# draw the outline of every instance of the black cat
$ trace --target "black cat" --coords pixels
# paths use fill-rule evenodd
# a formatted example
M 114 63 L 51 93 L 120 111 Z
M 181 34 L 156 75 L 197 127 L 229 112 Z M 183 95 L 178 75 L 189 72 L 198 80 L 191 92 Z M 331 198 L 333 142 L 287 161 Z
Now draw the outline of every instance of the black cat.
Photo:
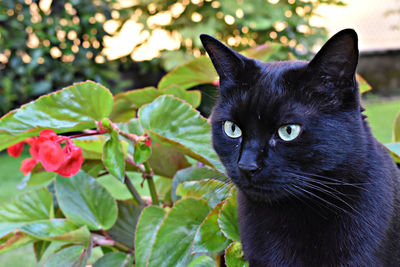
M 310 62 L 300 61 L 271 62 L 265 63 L 247 58 L 225 46 L 210 36 L 202 35 L 201 40 L 220 77 L 220 96 L 212 114 L 212 127 L 213 145 L 226 169 L 228 175 L 238 188 L 239 226 L 244 253 L 251 267 L 266 266 L 400 266 L 400 243 L 399 172 L 385 148 L 373 137 L 360 105 L 359 91 L 355 76 L 358 58 L 357 35 L 353 30 L 347 29 L 338 33 L 329 40 Z

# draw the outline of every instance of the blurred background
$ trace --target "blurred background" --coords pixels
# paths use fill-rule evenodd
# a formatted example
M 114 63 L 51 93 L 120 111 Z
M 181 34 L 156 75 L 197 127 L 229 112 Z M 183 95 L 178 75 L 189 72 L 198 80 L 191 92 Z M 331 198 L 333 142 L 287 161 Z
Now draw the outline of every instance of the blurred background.
M 121 0 L 0 0 L 0 116 L 41 95 L 62 88 L 76 82 L 90 79 L 103 84 L 114 93 L 150 86 L 156 86 L 161 77 L 176 67 L 204 54 L 199 38 L 199 34 L 206 33 L 216 37 L 238 51 L 266 44 L 277 46 L 269 60 L 309 59 L 331 35 L 344 28 L 354 28 L 359 36 L 360 58 L 358 72 L 372 86 L 373 90 L 363 95 L 363 100 L 374 133 L 381 142 L 388 143 L 392 141 L 392 123 L 400 108 L 400 0 L 343 0 L 181 0 L 177 1 Z M 0 203 L 19 192 L 17 187 L 23 175 L 18 173 L 19 161 L 1 154 L 0 175 Z M 15 251 L 0 255 L 1 266 L 36 266 L 31 247 L 23 247 Z M 203 93 L 203 101 L 211 100 L 216 87 L 203 85 L 199 88 Z M 206 115 L 213 103 L 204 103 L 208 110 L 201 110 Z

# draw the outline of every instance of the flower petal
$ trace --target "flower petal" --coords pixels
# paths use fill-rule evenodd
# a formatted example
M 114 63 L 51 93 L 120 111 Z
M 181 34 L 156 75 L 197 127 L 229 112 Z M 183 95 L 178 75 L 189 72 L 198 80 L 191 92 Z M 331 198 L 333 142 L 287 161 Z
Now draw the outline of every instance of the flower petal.
M 20 156 L 20 155 L 24 149 L 24 142 L 20 142 L 7 148 L 8 154 L 11 156 L 16 158 Z
M 26 158 L 28 159 L 24 159 L 21 163 L 20 171 L 21 171 L 26 175 L 34 168 L 38 161 L 34 158 Z
M 46 171 L 54 171 L 58 169 L 63 163 L 65 159 L 65 154 L 63 150 L 59 144 L 53 141 L 45 141 L 41 143 L 40 143 L 38 158 Z
M 66 145 L 63 150 L 65 154 L 66 155 L 65 160 L 63 163 L 55 172 L 64 177 L 69 177 L 73 176 L 77 173 L 78 173 L 81 168 L 84 159 L 82 156 L 82 150 L 81 148 L 76 146 L 71 142 Z

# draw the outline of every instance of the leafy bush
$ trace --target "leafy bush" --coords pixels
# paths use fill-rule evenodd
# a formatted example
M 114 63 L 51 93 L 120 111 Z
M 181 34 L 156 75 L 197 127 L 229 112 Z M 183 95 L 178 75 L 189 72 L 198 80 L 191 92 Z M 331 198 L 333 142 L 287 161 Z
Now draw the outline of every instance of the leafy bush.
M 0 4 L 0 68 L 1 72 L 0 79 L 0 114 L 3 114 L 16 105 L 20 105 L 42 94 L 47 93 L 54 89 L 65 87 L 73 82 L 89 79 L 108 85 L 114 84 L 114 90 L 118 89 L 116 84 L 111 83 L 118 80 L 117 64 L 111 62 L 103 65 L 104 59 L 100 54 L 103 48 L 102 40 L 106 34 L 103 28 L 103 20 L 111 18 L 111 9 L 108 4 L 100 1 L 86 1 L 80 0 L 68 1 L 62 0 L 50 1 L 51 6 L 47 8 L 40 7 L 40 3 L 45 1 L 19 0 L 2 0 Z M 96 14 L 100 14 L 100 21 L 95 19 Z
M 168 73 L 157 86 L 113 95 L 108 89 L 99 84 L 90 81 L 79 83 L 42 97 L 7 114 L 0 119 L 0 150 L 8 148 L 10 155 L 19 156 L 25 142 L 30 145 L 31 164 L 24 163 L 22 169 L 26 174 L 22 184 L 39 188 L 20 195 L 0 205 L 0 254 L 32 242 L 37 260 L 44 262 L 44 266 L 85 266 L 93 251 L 100 249 L 103 256 L 95 262 L 93 266 L 132 266 L 134 261 L 136 266 L 222 266 L 223 262 L 229 267 L 247 265 L 243 258 L 237 225 L 236 190 L 229 182 L 217 157 L 211 146 L 210 124 L 195 108 L 199 106 L 201 99 L 200 91 L 187 89 L 200 84 L 216 84 L 217 76 L 208 57 L 199 57 Z M 279 50 L 279 45 L 267 44 L 259 48 L 245 51 L 248 56 L 266 59 Z M 54 253 L 45 259 L 41 258 L 51 246 Z M 100 180 L 107 174 L 115 177 L 105 183 Z M 140 184 L 146 182 L 149 193 L 144 193 Z

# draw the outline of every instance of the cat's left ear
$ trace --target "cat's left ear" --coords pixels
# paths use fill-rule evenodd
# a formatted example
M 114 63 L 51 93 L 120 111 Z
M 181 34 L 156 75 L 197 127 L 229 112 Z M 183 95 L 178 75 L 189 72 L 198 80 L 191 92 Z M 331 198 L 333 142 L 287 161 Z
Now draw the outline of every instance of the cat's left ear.
M 338 79 L 353 80 L 355 74 L 358 61 L 359 52 L 358 49 L 358 38 L 356 32 L 352 29 L 346 29 L 339 32 L 329 39 L 326 43 L 309 63 L 308 68 L 312 70 L 313 73 L 317 73 Z

